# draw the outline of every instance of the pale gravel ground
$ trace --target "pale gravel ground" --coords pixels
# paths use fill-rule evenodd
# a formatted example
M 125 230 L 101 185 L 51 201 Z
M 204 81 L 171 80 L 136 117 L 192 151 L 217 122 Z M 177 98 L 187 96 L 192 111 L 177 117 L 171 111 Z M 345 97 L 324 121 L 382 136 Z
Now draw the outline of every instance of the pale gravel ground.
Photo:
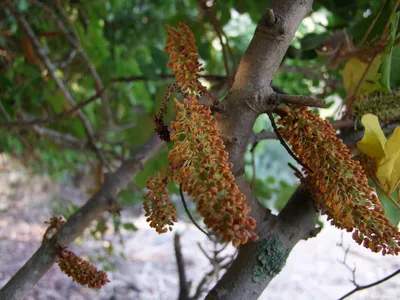
M 117 250 L 125 252 L 126 260 L 119 257 L 113 257 L 109 260 L 116 265 L 116 270 L 108 273 L 112 282 L 99 291 L 93 291 L 79 286 L 72 282 L 54 266 L 39 282 L 25 299 L 69 299 L 73 300 L 90 299 L 118 299 L 164 300 L 177 299 L 178 283 L 173 246 L 173 234 L 159 235 L 149 228 L 143 217 L 137 219 L 128 211 L 123 213 L 124 221 L 135 220 L 134 223 L 140 230 L 136 232 L 123 231 L 124 246 Z M 43 222 L 51 216 L 51 211 L 48 207 L 49 195 L 58 189 L 51 181 L 29 175 L 22 169 L 10 168 L 1 163 L 0 158 L 0 287 L 16 272 L 38 247 L 45 228 Z M 354 287 L 349 281 L 351 274 L 344 265 L 337 262 L 343 258 L 343 250 L 335 245 L 341 240 L 341 231 L 327 225 L 316 238 L 300 242 L 292 252 L 284 269 L 273 281 L 260 298 L 264 300 L 293 299 L 337 299 Z M 344 244 L 351 246 L 348 256 L 349 263 L 357 267 L 356 275 L 358 284 L 368 284 L 389 274 L 400 267 L 400 257 L 383 257 L 359 246 L 352 241 L 350 234 L 343 233 Z M 182 234 L 182 249 L 186 264 L 188 278 L 194 281 L 194 287 L 210 268 L 207 260 L 199 251 L 196 244 L 199 241 L 206 245 L 206 237 L 193 226 L 180 221 L 174 229 Z M 400 275 L 376 287 L 357 293 L 348 299 L 367 299 L 371 300 L 400 299 Z M 93 256 L 94 251 L 101 251 L 102 243 L 88 239 L 81 245 L 71 247 L 77 254 Z M 117 237 L 109 231 L 104 238 L 117 244 Z M 226 251 L 232 254 L 234 248 L 230 247 Z M 142 291 L 137 293 L 136 287 Z

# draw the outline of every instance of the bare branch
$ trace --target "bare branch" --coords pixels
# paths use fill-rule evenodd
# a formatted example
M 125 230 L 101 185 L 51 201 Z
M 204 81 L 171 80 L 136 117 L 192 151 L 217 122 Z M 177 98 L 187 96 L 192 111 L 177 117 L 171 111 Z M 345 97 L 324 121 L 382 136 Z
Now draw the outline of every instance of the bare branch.
M 25 120 L 21 120 L 6 122 L 0 122 L 0 127 L 4 127 L 8 128 L 13 127 L 22 127 L 34 125 L 44 125 L 52 123 L 59 120 L 69 118 L 78 111 L 85 106 L 93 102 L 99 98 L 101 92 L 97 93 L 91 97 L 84 101 L 79 103 L 74 107 L 66 111 L 60 113 L 54 116 L 47 118 L 39 119 Z
M 77 105 L 71 94 L 62 81 L 57 75 L 55 71 L 55 68 L 51 61 L 46 52 L 42 47 L 39 41 L 31 27 L 23 15 L 20 15 L 10 0 L 6 0 L 6 4 L 17 19 L 19 23 L 24 30 L 26 34 L 31 41 L 45 65 L 50 75 L 56 83 L 59 89 L 65 98 L 71 105 L 75 107 Z M 82 122 L 90 144 L 97 156 L 104 166 L 109 166 L 105 160 L 103 155 L 96 145 L 96 143 L 93 130 L 89 121 L 81 110 L 77 110 L 78 116 Z
M 104 109 L 106 121 L 110 120 L 112 115 L 111 113 L 110 104 L 105 92 L 105 90 L 101 79 L 96 69 L 85 52 L 83 50 L 79 40 L 79 36 L 75 34 L 73 38 L 70 32 L 66 27 L 63 22 L 51 8 L 42 2 L 35 0 L 29 0 L 29 2 L 41 8 L 56 22 L 57 26 L 65 36 L 70 43 L 75 49 L 79 55 L 86 64 L 95 82 L 96 90 L 102 99 L 105 109 Z M 58 6 L 59 10 L 63 13 L 63 9 L 60 4 Z
M 337 300 L 341 300 L 344 299 L 357 292 L 362 290 L 367 289 L 380 284 L 386 281 L 387 281 L 397 275 L 400 274 L 400 269 L 397 270 L 384 278 L 383 278 L 370 284 L 364 285 L 358 285 L 352 290 Z
M 90 198 L 85 205 L 78 210 L 69 218 L 64 226 L 50 239 L 43 243 L 40 247 L 18 272 L 12 277 L 0 291 L 0 299 L 15 300 L 21 299 L 28 293 L 44 274 L 48 271 L 55 261 L 57 257 L 57 250 L 61 247 L 66 247 L 75 240 L 92 221 L 96 219 L 104 212 L 115 207 L 117 204 L 115 199 L 120 192 L 143 167 L 144 163 L 156 154 L 163 143 L 154 134 L 149 141 L 135 151 L 130 159 L 123 162 L 116 172 L 106 176 L 103 184 L 97 193 Z
M 284 104 L 296 104 L 306 106 L 316 107 L 323 108 L 325 107 L 324 101 L 320 99 L 318 99 L 312 96 L 302 95 L 296 95 L 282 94 L 272 93 L 268 98 L 266 102 L 267 105 L 271 105 L 271 104 L 275 105 Z
M 178 270 L 179 282 L 180 287 L 178 300 L 188 300 L 191 298 L 189 297 L 190 285 L 186 278 L 185 266 L 184 261 L 181 250 L 180 238 L 179 234 L 175 233 L 174 238 L 174 245 L 176 261 Z
M 83 150 L 87 149 L 87 142 L 84 140 L 79 139 L 69 134 L 65 134 L 48 128 L 42 127 L 38 125 L 33 125 L 33 126 L 29 128 L 31 129 L 36 133 L 42 136 L 46 137 L 54 143 L 60 146 L 67 148 L 78 150 Z
M 249 140 L 249 144 L 253 144 L 260 141 L 265 140 L 273 139 L 273 140 L 277 139 L 275 132 L 271 132 L 263 130 L 261 132 L 257 134 L 253 134 Z
M 223 31 L 221 25 L 215 15 L 211 8 L 207 6 L 206 1 L 202 0 L 198 0 L 199 5 L 202 10 L 207 14 L 213 26 L 219 40 L 222 48 L 223 60 L 229 86 L 229 88 L 232 84 L 232 79 L 234 74 L 233 74 L 231 74 L 230 68 L 228 62 L 228 55 L 227 53 L 229 50 L 228 40 L 226 44 L 225 44 L 223 40 Z M 231 58 L 233 58 L 232 52 L 230 50 Z M 233 69 L 233 73 L 236 71 L 234 70 Z
M 137 75 L 133 76 L 124 76 L 113 78 L 111 81 L 112 83 L 125 82 L 142 81 L 149 80 L 149 78 L 143 75 Z M 217 82 L 226 80 L 226 76 L 222 75 L 210 74 L 204 74 L 199 76 L 209 81 L 217 81 Z M 161 79 L 175 79 L 175 75 L 171 74 L 161 74 L 157 76 Z
M 338 246 L 342 248 L 344 252 L 344 256 L 342 261 L 340 261 L 352 274 L 352 279 L 350 280 L 353 284 L 356 287 L 350 291 L 338 299 L 338 300 L 342 300 L 359 291 L 367 289 L 380 284 L 390 279 L 399 274 L 400 274 L 400 269 L 397 270 L 385 277 L 372 283 L 365 285 L 361 285 L 357 284 L 356 279 L 356 267 L 354 266 L 353 268 L 348 265 L 347 261 L 347 257 L 350 249 L 350 244 L 347 248 L 344 246 L 343 239 L 343 235 L 342 233 L 340 243 L 338 243 Z

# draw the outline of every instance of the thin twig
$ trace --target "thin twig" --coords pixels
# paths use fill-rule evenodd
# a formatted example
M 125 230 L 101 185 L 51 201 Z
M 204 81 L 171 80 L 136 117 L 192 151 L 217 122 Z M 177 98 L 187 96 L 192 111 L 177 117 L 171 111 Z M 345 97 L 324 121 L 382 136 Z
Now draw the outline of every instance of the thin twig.
M 277 137 L 283 146 L 292 158 L 298 163 L 306 169 L 310 171 L 311 173 L 314 171 L 307 166 L 298 158 L 296 156 L 291 150 L 284 140 L 279 131 L 275 123 L 275 121 L 273 117 L 271 112 L 267 112 L 267 114 L 271 122 L 271 124 L 275 132 Z
M 281 94 L 273 93 L 267 98 L 267 103 L 278 104 L 296 104 L 306 106 L 316 107 L 323 108 L 325 107 L 324 101 L 321 99 L 316 98 L 312 96 L 304 95 L 297 95 Z
M 87 105 L 98 99 L 100 95 L 101 91 L 99 92 L 98 92 L 94 95 L 86 100 L 77 104 L 77 105 L 70 109 L 55 115 L 51 117 L 40 119 L 24 120 L 20 120 L 8 122 L 0 122 L 0 127 L 8 127 L 6 128 L 15 127 L 21 127 L 35 125 L 44 125 L 52 123 L 59 120 L 68 118 L 82 108 Z
M 203 11 L 207 14 L 214 28 L 221 45 L 223 57 L 223 61 L 226 72 L 228 82 L 229 86 L 232 86 L 232 76 L 228 62 L 228 56 L 226 46 L 223 40 L 223 36 L 221 32 L 222 30 L 218 20 L 217 19 L 215 15 L 212 11 L 206 4 L 204 0 L 199 0 L 199 5 Z
M 347 257 L 350 249 L 350 245 L 346 248 L 344 247 L 343 240 L 343 232 L 341 235 L 341 241 L 337 245 L 343 249 L 344 251 L 344 257 L 342 261 L 340 261 L 352 274 L 352 279 L 350 280 L 353 284 L 355 286 L 353 290 L 350 291 L 338 299 L 338 300 L 342 300 L 359 291 L 367 289 L 380 284 L 390 279 L 399 274 L 400 274 L 400 268 L 389 275 L 379 280 L 369 284 L 365 285 L 360 285 L 356 283 L 356 267 L 352 268 L 348 265 L 347 261 Z
M 182 202 L 185 210 L 190 219 L 195 226 L 208 237 L 209 237 L 209 234 L 200 227 L 194 219 L 191 214 L 187 206 L 182 189 L 182 185 L 180 183 L 179 188 L 179 190 Z
M 363 43 L 364 45 L 364 43 L 368 37 L 370 33 L 375 25 L 378 19 L 381 14 L 383 9 L 386 4 L 387 0 L 384 0 L 377 14 L 377 15 L 371 23 L 367 30 L 362 39 L 357 46 L 357 48 L 360 48 Z
M 23 15 L 20 15 L 10 0 L 7 0 L 6 4 L 17 19 L 28 37 L 31 41 L 45 65 L 50 75 L 56 83 L 59 89 L 63 95 L 67 102 L 68 102 L 74 107 L 77 105 L 71 94 L 62 81 L 57 75 L 55 71 L 55 67 L 48 56 L 46 52 L 42 47 L 39 41 L 31 27 Z M 94 132 L 89 121 L 85 115 L 81 110 L 78 110 L 78 116 L 82 123 L 91 146 L 95 152 L 98 158 L 107 169 L 110 170 L 106 161 L 102 153 L 98 148 L 94 136 Z
M 102 81 L 96 69 L 83 49 L 79 40 L 79 36 L 75 33 L 73 37 L 70 32 L 66 27 L 61 19 L 57 15 L 52 8 L 41 2 L 36 0 L 29 0 L 29 2 L 39 7 L 45 11 L 55 22 L 57 26 L 65 36 L 72 46 L 73 46 L 88 68 L 95 82 L 96 91 L 97 91 L 102 99 L 103 103 L 105 107 L 105 117 L 106 121 L 110 120 L 112 115 L 109 102 L 107 97 L 105 91 Z M 66 18 L 65 14 L 61 5 L 57 5 L 62 15 Z
M 186 275 L 184 261 L 181 249 L 180 239 L 180 235 L 176 233 L 175 232 L 174 239 L 174 245 L 176 261 L 178 270 L 179 282 L 180 289 L 179 290 L 179 296 L 178 300 L 188 300 L 190 299 L 189 295 L 190 285 L 186 279 Z
M 337 300 L 342 300 L 355 293 L 362 290 L 367 289 L 380 284 L 390 279 L 399 274 L 400 274 L 400 269 L 397 270 L 391 274 L 377 281 L 370 284 L 364 285 L 358 285 L 352 290 Z
M 111 80 L 112 83 L 125 82 L 142 81 L 149 80 L 149 78 L 143 75 L 135 75 L 133 76 L 124 76 L 116 77 L 112 79 Z M 209 81 L 215 81 L 219 82 L 225 80 L 226 80 L 226 76 L 222 75 L 212 74 L 202 74 L 204 75 L 199 75 L 200 77 L 205 79 Z M 161 74 L 156 76 L 161 79 L 175 79 L 175 75 L 171 74 Z

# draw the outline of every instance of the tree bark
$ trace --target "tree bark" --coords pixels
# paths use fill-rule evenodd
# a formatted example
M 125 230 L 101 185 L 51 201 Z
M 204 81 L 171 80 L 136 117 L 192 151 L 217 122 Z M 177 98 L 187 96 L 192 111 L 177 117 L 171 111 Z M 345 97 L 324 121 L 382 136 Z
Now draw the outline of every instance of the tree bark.
M 244 157 L 255 120 L 259 115 L 267 110 L 269 103 L 265 100 L 273 94 L 271 83 L 302 19 L 311 12 L 312 0 L 276 0 L 271 3 L 271 8 L 266 10 L 257 27 L 253 38 L 240 63 L 233 85 L 224 102 L 226 115 L 217 115 L 219 128 L 233 164 L 233 171 L 240 189 L 246 196 L 248 203 L 252 209 L 251 214 L 257 221 L 257 232 L 260 238 L 257 242 L 249 243 L 241 247 L 238 256 L 223 277 L 209 293 L 205 299 L 246 300 L 257 299 L 271 281 L 279 272 L 285 263 L 290 252 L 297 242 L 312 235 L 315 226 L 316 212 L 313 206 L 311 197 L 303 187 L 299 187 L 279 216 L 274 216 L 264 209 L 255 198 L 244 178 Z

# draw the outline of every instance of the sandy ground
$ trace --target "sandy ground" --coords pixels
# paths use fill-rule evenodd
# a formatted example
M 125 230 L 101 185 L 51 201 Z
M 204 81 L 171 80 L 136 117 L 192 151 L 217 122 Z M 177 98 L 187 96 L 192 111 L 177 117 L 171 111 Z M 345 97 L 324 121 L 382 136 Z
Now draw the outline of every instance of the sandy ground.
M 149 228 L 143 217 L 137 217 L 129 210 L 122 213 L 123 221 L 132 221 L 139 230 L 135 232 L 121 230 L 123 245 L 118 243 L 119 237 L 109 231 L 101 242 L 88 237 L 71 247 L 75 252 L 84 257 L 98 257 L 102 252 L 106 243 L 113 242 L 116 254 L 122 252 L 126 258 L 116 255 L 106 259 L 115 266 L 114 270 L 108 272 L 111 282 L 99 291 L 87 289 L 74 283 L 54 266 L 39 282 L 25 299 L 71 299 L 75 300 L 88 299 L 144 299 L 177 299 L 178 291 L 178 279 L 173 246 L 173 234 L 159 235 Z M 4 285 L 13 274 L 17 271 L 39 246 L 45 227 L 43 223 L 53 214 L 49 204 L 53 194 L 63 194 L 62 199 L 69 199 L 75 204 L 81 203 L 84 198 L 79 192 L 55 185 L 49 179 L 39 178 L 31 175 L 21 168 L 12 165 L 0 161 L 0 286 Z M 259 299 L 337 299 L 354 287 L 350 281 L 352 274 L 339 260 L 343 260 L 344 250 L 336 245 L 341 239 L 342 231 L 335 229 L 327 224 L 316 238 L 300 242 L 292 252 L 284 269 L 273 281 Z M 349 234 L 343 233 L 344 246 L 350 246 L 347 260 L 350 266 L 356 266 L 356 278 L 358 284 L 368 284 L 389 274 L 400 267 L 400 259 L 396 257 L 383 257 L 359 246 L 353 242 Z M 182 234 L 181 241 L 188 279 L 193 281 L 192 286 L 196 287 L 198 283 L 211 268 L 209 262 L 199 250 L 196 242 L 201 242 L 204 248 L 212 247 L 205 236 L 192 225 L 187 222 L 179 222 L 175 230 Z M 380 285 L 357 293 L 347 299 L 400 299 L 400 275 Z M 227 255 L 233 253 L 234 249 L 230 246 L 224 251 Z M 101 267 L 103 263 L 96 261 L 96 265 Z

